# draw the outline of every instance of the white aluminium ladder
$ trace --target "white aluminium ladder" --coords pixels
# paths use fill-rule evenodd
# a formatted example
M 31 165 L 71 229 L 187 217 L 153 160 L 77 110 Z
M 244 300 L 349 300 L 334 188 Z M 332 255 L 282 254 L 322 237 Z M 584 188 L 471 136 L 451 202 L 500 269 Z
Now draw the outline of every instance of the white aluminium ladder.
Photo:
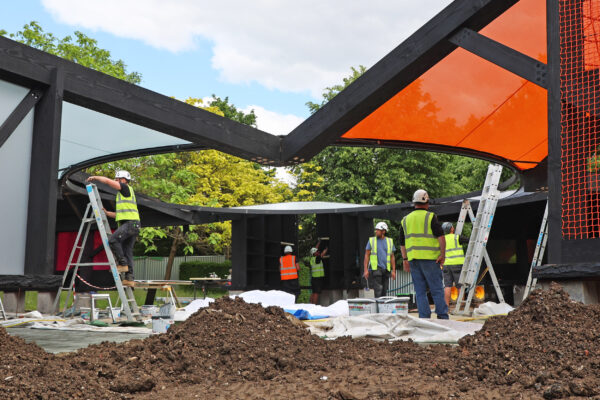
M 464 200 L 455 234 L 461 234 L 468 212 L 473 225 L 464 263 L 459 280 L 461 287 L 453 314 L 469 314 L 470 306 L 477 283 L 482 262 L 485 261 L 499 301 L 503 304 L 504 300 L 493 267 L 486 250 L 486 246 L 499 197 L 498 185 L 501 177 L 502 166 L 495 164 L 490 164 L 486 177 L 479 204 L 476 217 L 474 217 L 468 200 Z M 465 296 L 468 290 L 467 299 Z
M 537 283 L 537 278 L 532 278 L 533 269 L 541 265 L 544 255 L 547 242 L 548 234 L 548 202 L 546 202 L 546 205 L 543 218 L 534 253 L 527 281 L 523 295 L 523 300 L 525 300 L 529 294 L 535 287 Z
M 95 184 L 89 184 L 85 186 L 90 200 L 88 204 L 66 267 L 54 304 L 54 309 L 55 313 L 59 313 L 60 298 L 62 290 L 69 290 L 64 303 L 63 315 L 66 313 L 67 305 L 73 293 L 74 286 L 78 271 L 79 266 L 109 265 L 124 311 L 128 321 L 133 321 L 135 316 L 139 316 L 139 310 L 131 287 L 123 287 L 121 279 L 116 264 L 114 256 L 110 248 L 108 239 L 112 233 L 105 213 L 104 213 L 100 196 Z M 99 263 L 95 262 L 87 263 L 82 263 L 81 259 L 84 247 L 92 226 L 95 222 L 97 226 L 108 261 L 107 263 Z M 71 269 L 73 270 L 69 285 L 65 287 L 68 274 Z
M 3 319 L 6 320 L 8 319 L 5 311 L 3 305 L 1 298 L 0 301 L 0 314 L 1 314 Z

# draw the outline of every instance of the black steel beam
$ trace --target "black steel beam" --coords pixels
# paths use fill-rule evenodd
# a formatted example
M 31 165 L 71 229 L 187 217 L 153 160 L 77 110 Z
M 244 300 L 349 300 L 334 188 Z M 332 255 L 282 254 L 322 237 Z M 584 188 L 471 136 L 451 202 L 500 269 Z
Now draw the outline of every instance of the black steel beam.
M 52 274 L 54 269 L 56 214 L 57 201 L 58 179 L 57 173 L 59 157 L 61 124 L 64 78 L 64 73 L 60 67 L 52 72 L 50 85 L 37 105 L 35 110 L 32 143 L 29 192 L 25 263 L 25 274 Z
M 257 129 L 214 114 L 210 112 L 90 69 L 19 43 L 0 36 L 0 78 L 21 84 L 50 84 L 52 68 L 61 67 L 65 72 L 64 99 L 75 104 L 201 145 L 265 164 L 277 164 L 280 157 L 280 138 Z
M 458 32 L 451 36 L 448 40 L 452 43 L 480 57 L 501 67 L 543 88 L 547 88 L 547 79 L 546 81 L 547 69 L 546 64 L 504 45 L 468 28 L 461 28 Z
M 37 103 L 42 96 L 42 92 L 39 90 L 31 90 L 21 101 L 13 111 L 2 124 L 0 127 L 0 148 L 3 145 L 26 116 Z
M 310 158 L 366 117 L 454 50 L 457 46 L 446 39 L 458 29 L 464 27 L 478 31 L 515 4 L 518 0 L 456 0 L 438 14 L 371 68 L 283 139 L 282 160 L 287 162 L 302 161 Z
M 547 43 L 548 65 L 548 157 L 548 204 L 549 208 L 548 225 L 548 263 L 557 264 L 563 263 L 562 254 L 562 207 L 561 190 L 562 186 L 561 175 L 561 109 L 560 86 L 560 41 L 559 18 L 559 2 L 555 0 L 546 0 L 547 18 Z

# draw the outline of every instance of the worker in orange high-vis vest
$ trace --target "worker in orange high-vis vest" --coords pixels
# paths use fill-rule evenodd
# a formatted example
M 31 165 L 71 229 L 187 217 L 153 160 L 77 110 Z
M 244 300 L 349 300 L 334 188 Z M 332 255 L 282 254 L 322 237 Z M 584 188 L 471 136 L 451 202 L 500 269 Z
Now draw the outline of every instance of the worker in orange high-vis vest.
M 296 257 L 292 253 L 293 251 L 291 246 L 287 245 L 284 249 L 284 255 L 280 259 L 280 271 L 282 286 L 282 290 L 295 296 L 295 300 L 297 300 L 300 293 L 300 288 L 298 276 L 299 276 L 299 264 Z

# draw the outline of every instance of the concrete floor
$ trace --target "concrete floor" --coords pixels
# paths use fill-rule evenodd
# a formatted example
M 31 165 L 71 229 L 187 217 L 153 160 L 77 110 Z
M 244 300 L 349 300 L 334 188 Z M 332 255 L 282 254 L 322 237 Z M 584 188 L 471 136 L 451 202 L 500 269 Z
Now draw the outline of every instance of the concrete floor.
M 92 344 L 98 344 L 105 341 L 118 342 L 124 342 L 133 339 L 143 339 L 151 334 L 127 333 L 82 332 L 22 328 L 16 327 L 6 329 L 9 334 L 23 338 L 29 343 L 34 342 L 45 350 L 50 353 L 58 353 L 75 351 L 80 348 L 84 348 Z

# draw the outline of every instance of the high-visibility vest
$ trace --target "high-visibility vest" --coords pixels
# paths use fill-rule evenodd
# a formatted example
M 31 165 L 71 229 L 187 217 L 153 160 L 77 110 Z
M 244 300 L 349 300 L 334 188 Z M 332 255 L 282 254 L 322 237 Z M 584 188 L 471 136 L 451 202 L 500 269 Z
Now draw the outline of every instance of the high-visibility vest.
M 444 265 L 464 265 L 464 252 L 462 247 L 459 242 L 459 235 L 453 234 L 445 234 L 446 249 L 445 256 L 445 261 Z
M 286 280 L 297 279 L 298 277 L 296 266 L 296 259 L 294 255 L 289 254 L 284 256 L 280 257 L 280 268 L 281 280 Z
M 417 209 L 412 212 L 403 218 L 401 223 L 404 231 L 405 243 L 408 260 L 418 259 L 427 260 L 435 260 L 439 257 L 440 253 L 439 241 L 433 234 L 431 227 L 431 222 L 434 215 L 433 213 L 423 209 Z
M 312 277 L 316 278 L 325 276 L 324 272 L 324 268 L 322 259 L 318 264 L 316 261 L 316 256 L 315 258 L 314 256 L 310 258 L 311 269 L 311 273 Z
M 140 219 L 135 196 L 134 192 L 131 186 L 129 186 L 130 192 L 130 197 L 124 197 L 119 190 L 117 194 L 116 199 L 116 215 L 115 219 L 117 222 L 123 220 L 132 220 L 139 221 Z
M 377 244 L 377 237 L 375 236 L 369 238 L 370 248 L 371 246 L 370 261 L 371 269 L 375 271 L 378 267 L 378 260 L 377 251 L 378 253 Z M 386 261 L 386 267 L 389 272 L 391 269 L 391 255 L 393 251 L 393 241 L 390 237 L 386 237 L 387 248 Z

